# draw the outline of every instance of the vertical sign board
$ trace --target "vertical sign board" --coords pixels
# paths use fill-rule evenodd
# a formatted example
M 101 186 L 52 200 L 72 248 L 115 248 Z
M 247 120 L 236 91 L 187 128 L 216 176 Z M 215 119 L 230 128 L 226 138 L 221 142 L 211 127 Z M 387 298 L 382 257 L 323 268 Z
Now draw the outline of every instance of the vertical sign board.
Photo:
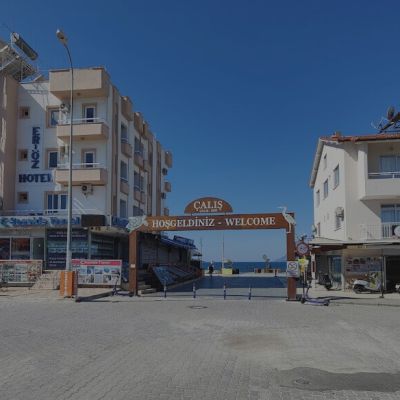
M 287 264 L 287 270 L 286 270 L 288 278 L 289 277 L 296 278 L 300 277 L 300 272 L 299 265 L 298 261 L 288 261 Z

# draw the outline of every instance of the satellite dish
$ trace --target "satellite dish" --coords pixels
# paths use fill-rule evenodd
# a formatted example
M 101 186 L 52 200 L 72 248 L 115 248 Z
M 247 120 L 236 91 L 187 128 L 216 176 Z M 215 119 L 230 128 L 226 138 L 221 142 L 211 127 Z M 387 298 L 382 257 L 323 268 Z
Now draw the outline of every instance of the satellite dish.
M 387 118 L 390 122 L 392 120 L 395 114 L 395 111 L 394 106 L 390 106 L 387 111 Z

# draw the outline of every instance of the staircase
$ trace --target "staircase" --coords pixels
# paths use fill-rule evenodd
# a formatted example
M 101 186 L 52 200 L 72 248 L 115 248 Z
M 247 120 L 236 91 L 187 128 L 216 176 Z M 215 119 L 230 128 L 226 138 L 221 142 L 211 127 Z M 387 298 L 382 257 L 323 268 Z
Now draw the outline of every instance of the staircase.
M 39 277 L 31 288 L 31 289 L 44 290 L 54 290 L 58 289 L 59 285 L 60 275 L 60 271 L 56 270 L 52 271 L 43 271 L 42 275 L 39 276 Z
M 158 290 L 152 287 L 150 283 L 152 280 L 151 274 L 146 271 L 140 270 L 138 272 L 138 294 L 139 296 L 147 294 L 154 293 Z

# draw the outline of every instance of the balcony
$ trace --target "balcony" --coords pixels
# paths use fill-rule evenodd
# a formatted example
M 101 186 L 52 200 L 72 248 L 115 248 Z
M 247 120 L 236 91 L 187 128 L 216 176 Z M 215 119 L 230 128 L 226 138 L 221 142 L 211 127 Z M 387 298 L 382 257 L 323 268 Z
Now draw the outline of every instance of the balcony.
M 399 196 L 400 178 L 400 172 L 369 172 L 363 188 L 360 194 L 360 200 L 369 200 L 391 198 Z
M 392 223 L 383 223 L 375 225 L 365 224 L 360 224 L 360 239 L 368 241 L 369 240 L 373 241 L 376 240 L 389 240 L 387 239 L 393 240 L 400 241 L 400 222 L 394 222 Z
M 144 161 L 143 157 L 141 153 L 135 151 L 134 156 L 134 161 L 135 165 L 136 165 L 143 169 L 144 165 Z
M 121 152 L 126 156 L 130 158 L 131 158 L 133 153 L 132 146 L 127 140 L 123 139 L 121 139 Z
M 125 181 L 122 177 L 120 180 L 120 191 L 125 194 L 128 195 L 129 195 L 129 185 L 126 180 Z
M 173 162 L 172 153 L 170 151 L 166 151 L 165 154 L 165 164 L 166 164 L 168 168 L 172 168 Z
M 127 96 L 122 96 L 121 99 L 121 111 L 122 115 L 128 120 L 131 121 L 135 120 L 134 119 L 133 105 L 131 99 Z
M 91 164 L 73 164 L 72 177 L 72 185 L 77 186 L 83 184 L 106 185 L 108 178 L 106 169 L 100 167 L 99 163 L 93 163 Z M 55 179 L 56 183 L 64 185 L 68 185 L 69 177 L 69 170 L 68 165 L 59 165 L 55 171 Z
M 141 202 L 142 198 L 141 193 L 142 193 L 140 189 L 137 187 L 135 187 L 134 190 L 134 199 L 139 202 Z
M 102 119 L 96 118 L 89 121 L 85 119 L 73 120 L 73 138 L 76 140 L 104 140 L 108 138 L 109 132 L 109 127 Z M 56 126 L 58 127 L 56 129 L 57 138 L 67 142 L 69 141 L 70 129 L 70 123 L 63 123 Z
M 109 91 L 109 77 L 104 68 L 89 68 L 87 69 L 74 69 L 74 94 L 83 98 L 104 97 L 108 97 Z M 71 74 L 69 69 L 50 71 L 49 76 L 50 88 L 50 92 L 55 96 L 61 100 L 70 100 L 71 78 Z
M 134 127 L 139 134 L 142 135 L 143 135 L 143 118 L 141 114 L 142 113 L 136 112 L 134 114 Z
M 164 184 L 164 191 L 167 192 L 171 192 L 171 183 L 169 181 L 165 181 Z

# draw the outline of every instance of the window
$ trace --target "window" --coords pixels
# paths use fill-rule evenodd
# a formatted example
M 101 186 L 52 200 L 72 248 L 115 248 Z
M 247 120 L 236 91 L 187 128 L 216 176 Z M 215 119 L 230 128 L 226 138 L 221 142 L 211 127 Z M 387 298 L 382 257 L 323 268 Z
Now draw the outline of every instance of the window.
M 339 164 L 334 170 L 334 188 L 335 188 L 339 185 L 340 181 L 339 166 Z
M 328 197 L 328 190 L 329 192 L 328 185 L 328 179 L 324 182 L 323 187 L 323 191 L 324 199 Z
M 321 237 L 321 224 L 319 223 L 317 223 L 317 237 Z
M 318 207 L 320 204 L 320 190 L 317 190 L 316 193 L 316 206 Z
M 58 151 L 56 150 L 48 150 L 47 153 L 47 167 L 48 169 L 57 168 L 58 164 Z
M 26 149 L 21 149 L 20 151 L 19 149 L 18 156 L 18 160 L 21 161 L 28 161 L 28 150 Z
M 48 108 L 47 113 L 47 127 L 55 127 L 58 125 L 59 119 L 59 108 Z
M 125 124 L 121 124 L 121 142 L 125 143 L 129 143 L 128 134 L 128 129 Z
M 380 156 L 379 163 L 380 172 L 383 173 L 382 176 L 383 177 L 387 176 L 392 178 L 391 173 L 397 172 L 399 174 L 395 177 L 400 177 L 400 155 L 387 155 L 385 156 Z
M 86 168 L 93 168 L 95 165 L 95 150 L 83 150 L 82 153 L 83 166 Z
M 30 108 L 25 106 L 23 106 L 19 108 L 19 118 L 22 119 L 26 119 L 30 118 Z
M 135 145 L 134 147 L 135 153 L 139 154 L 143 157 L 144 150 L 144 146 L 143 145 L 140 141 L 139 139 L 135 138 Z
M 30 259 L 30 239 L 28 238 L 11 238 L 11 259 L 18 260 L 25 260 Z
M 52 214 L 54 214 L 67 209 L 67 194 L 65 193 L 60 192 L 58 193 L 48 193 L 47 196 L 47 213 Z
M 10 238 L 0 238 L 0 258 L 1 260 L 5 260 L 10 259 Z
M 389 205 L 381 205 L 381 222 L 384 223 L 396 223 L 400 222 L 400 204 L 391 204 Z
M 143 210 L 139 207 L 135 206 L 133 206 L 133 216 L 142 216 L 144 214 Z
M 28 192 L 18 192 L 18 203 L 28 203 L 28 201 L 29 197 Z
M 144 177 L 139 174 L 140 173 L 135 172 L 134 175 L 134 186 L 135 190 L 144 191 Z
M 327 155 L 326 153 L 323 157 L 323 169 L 325 170 L 327 167 Z
M 121 199 L 120 202 L 120 218 L 127 218 L 127 203 L 126 201 Z
M 120 176 L 121 180 L 126 181 L 127 183 L 128 179 L 128 167 L 126 163 L 122 161 L 121 162 L 120 166 L 121 166 Z
M 94 104 L 86 104 L 88 105 L 83 105 L 83 117 L 86 123 L 91 123 L 95 122 L 96 116 L 96 105 Z

